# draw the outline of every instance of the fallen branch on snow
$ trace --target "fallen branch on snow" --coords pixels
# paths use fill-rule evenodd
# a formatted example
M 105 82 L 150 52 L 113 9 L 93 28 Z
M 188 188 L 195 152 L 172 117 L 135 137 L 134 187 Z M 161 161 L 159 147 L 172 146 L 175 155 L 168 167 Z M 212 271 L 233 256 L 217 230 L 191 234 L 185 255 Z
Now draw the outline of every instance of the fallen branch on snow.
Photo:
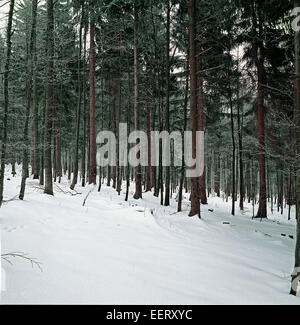
M 59 192 L 66 194 L 70 194 L 72 196 L 80 195 L 83 193 L 80 193 L 75 190 L 73 190 L 73 192 L 69 191 L 65 191 L 55 183 L 54 184 L 59 190 Z M 76 193 L 73 193 L 74 191 Z
M 13 265 L 11 258 L 16 258 L 16 257 L 24 259 L 30 262 L 32 267 L 36 266 L 40 269 L 41 273 L 43 271 L 41 266 L 42 264 L 42 263 L 38 261 L 34 258 L 28 257 L 26 253 L 20 252 L 11 252 L 13 253 L 1 254 L 1 258 L 10 264 Z
M 9 202 L 18 200 L 18 195 L 15 195 L 13 198 L 5 200 L 3 200 L 3 203 L 8 203 Z
M 85 206 L 86 201 L 88 197 L 93 190 L 95 188 L 90 189 L 90 190 L 87 194 L 83 202 L 83 206 Z

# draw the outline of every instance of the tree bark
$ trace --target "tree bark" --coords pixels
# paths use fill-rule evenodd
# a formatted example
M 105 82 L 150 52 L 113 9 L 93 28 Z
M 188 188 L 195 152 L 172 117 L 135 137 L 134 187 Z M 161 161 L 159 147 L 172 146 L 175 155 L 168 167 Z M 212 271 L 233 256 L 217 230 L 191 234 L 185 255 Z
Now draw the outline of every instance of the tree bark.
M 29 127 L 30 112 L 32 100 L 32 96 L 33 66 L 33 59 L 34 55 L 33 50 L 35 42 L 36 17 L 37 5 L 37 0 L 32 0 L 32 21 L 30 37 L 29 48 L 27 59 L 27 70 L 26 89 L 26 93 L 27 101 L 25 119 L 24 131 L 23 140 L 23 150 L 22 173 L 21 186 L 20 188 L 19 199 L 23 200 L 25 193 L 26 180 L 28 176 L 29 152 L 29 133 L 28 135 Z M 31 167 L 34 168 L 34 166 Z
M 243 205 L 244 203 L 245 190 L 244 189 L 244 182 L 243 153 L 243 149 L 242 128 L 241 112 L 240 101 L 240 95 L 239 91 L 240 87 L 239 81 L 239 77 L 237 77 L 237 114 L 238 134 L 238 141 L 239 161 L 239 180 L 240 180 L 239 184 L 240 188 L 239 189 L 240 195 L 240 199 L 239 204 L 240 210 L 244 209 Z M 237 60 L 239 60 L 239 52 L 238 50 L 237 56 Z M 239 69 L 239 61 L 238 64 L 238 71 Z
M 203 81 L 198 71 L 198 122 L 199 120 L 198 130 L 204 132 L 204 115 L 203 111 L 204 107 L 203 92 Z M 203 173 L 200 177 L 199 182 L 199 190 L 200 200 L 201 204 L 207 204 L 206 185 L 205 166 L 204 164 Z M 199 68 L 198 70 L 200 70 L 201 66 L 199 64 Z
M 297 294 L 297 290 L 300 274 L 300 32 L 296 30 L 294 39 L 295 53 L 295 70 L 294 93 L 294 122 L 295 128 L 294 135 L 295 141 L 296 163 L 296 209 L 297 229 L 296 233 L 297 235 L 295 251 L 295 266 L 294 271 L 292 275 L 292 285 L 291 289 L 290 294 L 295 295 Z M 294 0 L 294 8 L 300 7 L 300 0 Z
M 151 162 L 151 119 L 150 100 L 150 94 L 149 89 L 146 89 L 146 127 L 147 131 L 148 147 L 147 149 L 148 153 L 148 163 L 146 173 L 146 187 L 145 192 L 151 191 L 152 186 L 151 177 L 151 169 L 152 171 Z M 147 79 L 148 77 L 149 71 L 149 67 L 147 64 Z
M 79 33 L 79 41 L 78 62 L 78 95 L 77 102 L 76 123 L 76 134 L 74 160 L 74 168 L 73 179 L 70 188 L 72 190 L 74 189 L 77 183 L 78 175 L 78 164 L 79 164 L 78 160 L 79 148 L 80 126 L 81 106 L 82 88 L 81 75 L 82 43 L 82 34 L 84 19 L 84 4 L 82 4 L 81 20 L 80 24 Z
M 196 39 L 195 30 L 195 0 L 189 0 L 188 8 L 189 22 L 189 55 L 190 77 L 190 125 L 192 133 L 192 157 L 195 158 L 196 156 L 196 143 L 197 119 L 197 110 L 196 91 L 197 87 L 196 66 L 196 60 L 195 37 Z M 190 216 L 198 215 L 200 218 L 199 184 L 198 178 L 194 177 L 191 180 L 191 207 L 189 215 Z
M 40 167 L 39 174 L 39 183 L 40 185 L 44 185 L 44 146 L 45 141 L 44 140 L 45 136 L 45 132 L 41 132 L 41 142 L 43 145 L 43 149 L 41 150 L 40 151 L 40 164 L 39 169 Z M 45 123 L 46 105 L 46 98 L 45 98 L 45 102 L 43 106 L 42 117 L 42 127 L 45 128 Z M 46 97 L 46 91 L 45 93 L 45 97 Z
M 232 146 L 232 180 L 231 178 L 232 185 L 232 208 L 231 213 L 234 217 L 235 213 L 235 205 L 236 189 L 235 178 L 236 180 L 235 165 L 235 154 L 236 148 L 235 144 L 234 127 L 233 111 L 233 107 L 232 98 L 231 89 L 229 89 L 230 95 L 230 108 L 231 126 Z M 231 87 L 230 84 L 229 87 Z
M 166 34 L 166 97 L 165 118 L 165 129 L 168 133 L 170 130 L 169 120 L 170 118 L 169 114 L 170 106 L 170 54 L 169 56 L 170 48 L 170 1 L 168 0 L 167 3 L 167 13 Z M 166 173 L 165 186 L 165 198 L 164 205 L 169 207 L 170 203 L 170 166 L 166 166 L 165 173 Z
M 118 126 L 122 118 L 122 83 L 121 85 L 122 79 L 122 58 L 123 38 L 123 30 L 120 30 L 120 37 L 119 48 L 120 46 L 119 55 L 119 75 L 117 81 L 118 79 L 118 105 L 117 116 Z M 116 157 L 117 159 L 116 163 L 117 167 L 117 192 L 119 196 L 121 194 L 122 178 L 122 169 L 120 166 L 119 146 L 119 142 L 120 136 L 118 130 L 117 132 L 117 137 L 118 135 L 117 142 L 117 153 Z
M 9 75 L 10 62 L 11 52 L 11 39 L 12 23 L 14 7 L 14 0 L 10 0 L 10 7 L 8 17 L 8 22 L 6 34 L 6 57 L 4 75 L 4 101 L 3 124 L 3 134 L 2 138 L 1 157 L 0 183 L 0 207 L 3 201 L 4 179 L 6 160 L 7 138 L 8 117 L 9 99 L 9 79 L 8 81 Z
M 135 130 L 138 131 L 139 129 L 139 66 L 138 37 L 138 10 L 136 4 L 134 7 L 134 112 L 135 126 Z M 136 187 L 134 197 L 134 199 L 138 199 L 142 198 L 142 194 L 141 171 L 141 166 L 142 165 L 138 164 L 135 169 L 135 181 Z M 137 158 L 139 158 L 141 153 L 137 152 Z M 137 143 L 138 144 L 139 143 L 139 139 L 138 138 Z
M 220 197 L 220 155 L 219 148 L 218 146 L 214 152 L 214 190 L 217 196 Z
M 259 37 L 260 41 L 255 41 L 254 47 L 255 51 L 255 61 L 257 70 L 258 84 L 257 89 L 258 93 L 257 97 L 258 105 L 258 131 L 259 153 L 259 177 L 260 181 L 259 196 L 259 206 L 256 218 L 267 218 L 266 195 L 266 179 L 265 156 L 265 131 L 264 120 L 265 116 L 264 107 L 264 96 L 263 92 L 264 72 L 264 61 L 265 61 L 263 44 L 261 44 L 263 38 L 262 23 L 262 18 L 260 17 L 260 13 L 258 13 L 258 24 L 256 16 L 254 7 L 253 9 L 253 20 L 255 31 L 255 33 L 258 27 L 258 31 L 257 37 Z
M 130 167 L 127 161 L 126 172 L 126 188 L 125 201 L 128 201 L 129 196 L 130 182 Z M 131 107 L 131 103 L 130 96 L 128 96 L 126 123 L 127 123 L 127 137 L 129 136 L 130 130 L 130 121 Z M 130 77 L 130 64 L 128 59 L 127 62 L 127 67 L 128 85 L 128 90 L 127 88 L 128 94 L 131 92 Z M 128 147 L 127 149 L 127 155 L 128 153 Z
M 37 82 L 37 60 L 36 37 L 36 28 L 37 12 L 38 0 L 32 0 L 32 11 L 33 39 L 33 70 L 32 101 L 33 109 L 32 107 L 33 113 L 33 134 L 34 140 L 33 138 L 34 146 L 34 168 L 33 172 L 34 174 L 33 179 L 39 179 L 40 159 L 39 140 L 38 109 L 38 105 Z
M 46 97 L 45 120 L 45 134 L 44 139 L 45 143 L 44 154 L 45 184 L 44 193 L 49 195 L 53 195 L 52 167 L 51 154 L 52 123 L 53 114 L 54 96 L 53 90 L 54 76 L 54 16 L 54 9 L 53 0 L 47 0 L 47 65 L 47 76 Z
M 178 198 L 178 205 L 177 210 L 178 212 L 182 211 L 182 207 L 183 189 L 185 177 L 185 165 L 184 146 L 184 137 L 182 137 L 182 160 L 181 171 L 179 187 Z M 186 89 L 185 87 L 184 109 L 184 113 L 183 128 L 182 136 L 184 136 L 184 133 L 186 129 L 187 123 L 187 111 L 188 101 L 189 81 L 189 66 L 187 66 Z M 188 59 L 187 57 L 187 61 L 188 63 Z
M 93 18 L 94 17 L 90 17 L 90 126 L 89 124 L 90 130 L 90 141 L 89 164 L 89 184 L 96 184 L 96 176 L 97 172 L 96 167 L 96 142 L 95 119 L 95 60 L 94 27 L 95 29 Z M 91 14 L 92 16 L 92 9 Z
M 82 91 L 83 103 L 83 131 L 82 152 L 82 157 L 81 174 L 82 180 L 81 178 L 82 183 L 82 187 L 84 187 L 86 182 L 86 145 L 87 135 L 86 137 L 87 131 L 87 124 L 86 99 L 86 71 L 85 73 L 86 67 L 86 44 L 87 32 L 87 28 L 85 28 L 84 33 L 84 43 L 83 64 L 83 87 Z
M 112 99 L 113 111 L 112 109 L 113 115 L 113 130 L 117 140 L 118 137 L 117 132 L 117 86 L 116 79 L 114 76 L 111 81 L 112 87 L 111 86 L 112 92 Z M 116 186 L 117 180 L 116 181 L 117 175 L 117 166 L 113 166 L 111 167 L 112 171 L 112 176 L 113 184 L 112 186 L 115 190 L 117 186 L 117 184 Z

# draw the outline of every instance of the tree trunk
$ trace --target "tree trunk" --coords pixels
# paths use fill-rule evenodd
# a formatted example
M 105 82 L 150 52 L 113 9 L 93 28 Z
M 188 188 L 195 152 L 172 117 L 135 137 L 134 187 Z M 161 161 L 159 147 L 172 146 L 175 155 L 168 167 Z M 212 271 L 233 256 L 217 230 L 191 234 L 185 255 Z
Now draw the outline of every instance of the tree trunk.
M 291 289 L 290 294 L 295 295 L 297 294 L 297 290 L 300 274 L 300 157 L 300 94 L 300 32 L 296 30 L 294 39 L 295 45 L 295 70 L 294 93 L 294 120 L 295 130 L 294 134 L 295 140 L 296 162 L 296 203 L 297 235 L 295 251 L 295 266 L 294 271 L 292 275 L 292 285 Z M 300 0 L 294 0 L 294 8 L 300 7 Z
M 264 109 L 264 97 L 263 93 L 264 71 L 264 50 L 262 44 L 257 44 L 257 41 L 255 41 L 255 59 L 257 71 L 258 81 L 258 98 L 257 96 L 258 104 L 258 130 L 259 152 L 259 177 L 260 181 L 259 196 L 259 206 L 256 218 L 267 218 L 266 195 L 266 180 L 265 157 L 265 135 L 264 118 L 265 114 Z M 262 23 L 262 19 L 259 12 L 258 24 L 259 32 L 257 36 L 259 37 L 261 42 L 263 38 Z M 257 29 L 256 25 L 257 25 L 255 10 L 253 10 L 254 20 L 254 24 L 255 30 Z
M 152 171 L 151 162 L 151 120 L 150 101 L 150 96 L 149 89 L 146 89 L 146 126 L 147 132 L 148 146 L 147 151 L 148 149 L 148 163 L 146 173 L 146 188 L 145 190 L 146 192 L 151 191 L 152 186 L 151 177 L 151 169 Z M 147 65 L 147 78 L 149 73 L 149 68 Z
M 93 17 L 90 17 L 90 126 L 89 124 L 90 130 L 90 142 L 89 151 L 90 149 L 89 158 L 89 184 L 96 184 L 96 173 L 97 175 L 96 166 L 96 145 L 95 122 L 95 52 L 94 45 L 94 24 Z M 92 9 L 90 13 L 92 16 Z
M 239 204 L 240 210 L 244 209 L 243 205 L 244 199 L 245 190 L 244 189 L 244 185 L 243 164 L 243 156 L 242 154 L 243 150 L 242 131 L 242 125 L 240 107 L 239 97 L 240 97 L 239 91 L 240 87 L 239 82 L 239 76 L 237 79 L 237 114 L 238 134 L 238 141 L 239 161 L 239 180 L 240 180 L 239 184 L 240 188 L 239 187 L 240 196 L 240 200 Z M 238 50 L 237 59 L 238 61 L 239 59 L 239 52 Z
M 33 38 L 34 36 L 33 43 L 33 78 L 32 101 L 33 109 L 32 107 L 33 113 L 33 134 L 34 140 L 33 138 L 34 144 L 34 167 L 33 174 L 34 174 L 33 178 L 38 180 L 39 176 L 40 162 L 39 142 L 38 109 L 38 105 L 37 82 L 37 61 L 36 38 L 36 26 L 37 10 L 38 0 L 32 0 L 32 12 Z
M 178 205 L 177 210 L 178 212 L 182 211 L 182 200 L 183 194 L 182 196 L 184 182 L 185 178 L 185 165 L 184 146 L 184 136 L 182 139 L 182 160 L 181 171 L 179 188 L 178 197 Z M 187 123 L 187 113 L 188 101 L 189 81 L 189 66 L 187 66 L 186 89 L 185 87 L 184 109 L 184 113 L 183 128 L 182 136 L 183 136 L 186 129 Z M 187 57 L 187 61 L 188 63 L 188 59 Z
M 55 157 L 56 173 L 56 177 L 58 177 L 58 181 L 60 184 L 61 180 L 62 172 L 61 155 L 61 151 L 60 128 L 60 122 L 59 117 L 56 121 L 56 125 L 55 144 Z M 59 104 L 57 107 L 57 111 L 59 108 Z M 59 114 L 56 115 L 59 116 Z
M 236 182 L 235 163 L 235 152 L 236 148 L 235 144 L 234 127 L 233 109 L 232 96 L 231 89 L 231 85 L 229 85 L 229 89 L 230 95 L 229 93 L 230 107 L 231 126 L 232 146 L 232 180 L 231 178 L 232 186 L 232 208 L 231 213 L 234 217 L 235 213 L 235 204 L 236 190 L 236 186 L 235 182 Z
M 117 91 L 116 78 L 113 77 L 111 81 L 112 85 L 112 92 L 113 116 L 113 130 L 117 140 L 118 137 L 117 132 L 117 106 L 116 108 L 117 102 Z M 116 184 L 117 170 L 117 166 L 111 166 L 112 172 L 113 188 L 116 189 Z
M 202 78 L 201 78 L 198 73 L 198 119 L 199 123 L 198 130 L 204 132 L 204 117 L 203 110 L 204 106 L 203 95 L 203 82 Z M 201 204 L 207 204 L 206 187 L 206 186 L 205 165 L 204 163 L 203 173 L 200 177 L 199 182 L 199 190 L 200 200 Z M 201 68 L 200 66 L 199 64 L 199 68 Z M 202 160 L 205 161 L 205 159 Z
M 170 54 L 169 56 L 170 48 L 170 1 L 168 0 L 167 3 L 167 13 L 166 34 L 166 97 L 165 118 L 165 129 L 168 133 L 170 130 L 169 122 L 170 116 L 169 117 L 170 104 Z M 170 203 L 170 166 L 166 166 L 165 173 L 166 173 L 165 186 L 165 198 L 164 205 L 169 207 Z M 166 153 L 169 154 L 170 156 L 170 153 Z
M 129 196 L 130 182 L 130 167 L 127 161 L 126 172 L 126 188 L 125 201 L 128 201 Z M 130 96 L 128 96 L 127 111 L 126 117 L 127 127 L 127 137 L 129 136 L 130 130 L 130 123 L 131 105 Z M 127 62 L 127 66 L 128 84 L 128 93 L 129 95 L 131 91 L 130 80 L 130 64 L 128 59 Z M 127 149 L 127 155 L 128 153 L 128 147 Z
M 123 32 L 124 31 L 120 30 L 120 41 L 119 45 L 120 47 L 119 54 L 120 52 L 119 59 L 119 66 L 118 87 L 118 116 L 117 114 L 118 126 L 120 122 L 122 117 L 122 87 L 121 83 L 122 79 L 122 57 L 123 37 Z M 122 169 L 120 166 L 119 145 L 120 136 L 118 131 L 117 136 L 118 136 L 117 141 L 117 153 L 116 157 L 117 159 L 116 163 L 117 167 L 117 192 L 119 196 L 121 194 L 122 176 Z
M 9 99 L 9 79 L 8 81 L 9 75 L 10 62 L 11 52 L 11 39 L 12 23 L 14 7 L 14 0 L 10 0 L 10 7 L 8 17 L 8 21 L 6 37 L 6 58 L 4 72 L 4 101 L 3 124 L 3 135 L 2 139 L 1 158 L 0 182 L 0 207 L 2 204 L 3 200 L 4 180 L 6 160 L 7 138 L 8 117 Z
M 139 66 L 138 37 L 138 10 L 136 4 L 134 7 L 134 110 L 135 126 L 135 130 L 138 131 L 139 129 Z M 142 165 L 138 164 L 135 169 L 135 179 L 136 187 L 134 197 L 134 199 L 138 199 L 142 198 L 142 194 L 141 171 L 141 166 Z M 140 152 L 137 153 L 137 157 L 139 160 L 140 156 Z M 138 138 L 137 143 L 138 144 L 139 143 L 139 139 Z
M 86 182 L 86 143 L 87 125 L 86 98 L 86 71 L 85 73 L 86 67 L 86 44 L 87 32 L 87 28 L 85 28 L 84 35 L 84 44 L 83 65 L 83 87 L 82 91 L 83 103 L 83 131 L 82 152 L 82 157 L 81 174 L 82 180 L 81 178 L 82 183 L 82 187 L 84 187 Z
M 201 61 L 198 57 L 197 62 L 197 72 L 196 70 L 197 76 L 197 84 L 198 90 L 197 94 L 198 96 L 198 111 L 196 116 L 198 117 L 198 128 L 197 130 L 204 132 L 204 103 L 203 84 L 203 80 L 201 74 Z M 204 163 L 203 169 L 203 173 L 200 177 L 199 182 L 199 195 L 201 204 L 207 204 L 206 187 L 206 180 L 205 165 Z M 199 42 L 195 50 L 197 50 L 196 57 L 201 51 Z M 202 160 L 205 161 L 205 159 Z
M 220 196 L 220 154 L 218 146 L 214 152 L 214 191 L 219 198 Z
M 14 153 L 12 153 L 12 176 L 15 177 L 16 173 L 15 164 L 16 166 L 16 154 Z M 13 115 L 12 122 L 12 129 L 14 130 L 16 126 L 15 119 L 16 119 L 15 114 L 15 105 L 16 104 L 12 103 L 12 111 Z M 16 135 L 17 134 L 13 133 L 13 137 L 12 139 L 15 143 L 16 141 Z
M 190 76 L 190 125 L 192 133 L 192 157 L 196 159 L 196 143 L 197 119 L 197 112 L 196 91 L 197 87 L 196 66 L 196 60 L 195 37 L 196 39 L 195 30 L 195 0 L 189 0 L 188 8 L 189 20 L 189 54 Z M 191 209 L 189 215 L 190 216 L 198 215 L 200 218 L 199 184 L 198 178 L 194 177 L 191 180 Z
M 77 183 L 78 175 L 78 160 L 79 148 L 80 126 L 81 104 L 82 83 L 81 80 L 81 69 L 82 41 L 82 34 L 84 19 L 84 3 L 82 6 L 81 19 L 79 31 L 79 41 L 78 62 L 78 91 L 76 119 L 76 134 L 74 160 L 74 168 L 73 179 L 70 188 L 72 190 L 74 189 Z
M 37 0 L 33 0 L 32 5 L 32 22 L 30 38 L 29 49 L 27 59 L 27 67 L 26 90 L 26 94 L 27 100 L 25 120 L 23 140 L 23 147 L 24 145 L 23 152 L 22 173 L 21 188 L 20 186 L 19 200 L 23 200 L 25 193 L 26 180 L 28 176 L 28 170 L 29 156 L 28 158 L 29 150 L 29 134 L 28 134 L 31 104 L 32 100 L 32 89 L 33 67 L 33 59 L 34 55 L 33 51 L 35 40 L 36 15 L 37 7 Z
M 53 141 L 52 139 L 53 151 L 52 157 L 53 169 L 52 167 L 53 173 L 53 181 L 56 182 L 57 172 L 56 157 L 57 149 L 56 145 L 57 129 L 57 102 L 56 93 L 54 90 L 54 103 L 53 108 L 52 127 L 52 135 Z
M 39 179 L 39 183 L 40 185 L 44 185 L 44 145 L 45 132 L 41 132 L 41 142 L 43 145 L 43 149 L 41 150 L 40 151 L 40 162 Z M 42 127 L 45 128 L 45 123 L 46 105 L 46 98 L 45 98 L 45 102 L 43 106 L 42 119 Z M 45 97 L 46 97 L 46 91 L 45 93 Z
M 53 0 L 47 0 L 47 61 L 47 75 L 46 98 L 45 121 L 45 136 L 44 140 L 45 142 L 44 157 L 45 179 L 45 184 L 44 193 L 46 194 L 53 195 L 52 168 L 51 153 L 52 122 L 53 114 L 53 96 L 54 70 L 54 66 L 53 62 L 54 58 L 54 9 Z

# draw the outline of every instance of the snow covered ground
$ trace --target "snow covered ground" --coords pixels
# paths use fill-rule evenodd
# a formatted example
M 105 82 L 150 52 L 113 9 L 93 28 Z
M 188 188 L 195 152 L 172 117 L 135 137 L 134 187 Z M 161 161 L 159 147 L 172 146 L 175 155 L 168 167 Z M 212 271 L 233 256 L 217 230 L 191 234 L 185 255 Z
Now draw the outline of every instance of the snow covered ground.
M 94 304 L 300 304 L 300 297 L 289 296 L 290 276 L 293 267 L 294 239 L 287 237 L 295 234 L 295 220 L 287 221 L 287 215 L 275 214 L 265 221 L 251 220 L 251 205 L 247 206 L 247 211 L 234 217 L 230 216 L 230 204 L 219 198 L 209 198 L 209 206 L 202 206 L 202 219 L 187 217 L 189 201 L 185 200 L 183 213 L 176 213 L 176 202 L 172 201 L 171 207 L 161 207 L 158 199 L 147 193 L 141 201 L 132 200 L 133 185 L 129 202 L 124 202 L 124 192 L 119 197 L 114 190 L 103 185 L 100 194 L 94 186 L 76 187 L 77 195 L 71 195 L 68 181 L 64 178 L 61 184 L 54 185 L 55 197 L 45 196 L 37 181 L 29 180 L 24 201 L 14 200 L 6 202 L 0 210 L 1 246 L 2 254 L 22 251 L 42 262 L 42 272 L 36 267 L 32 268 L 30 263 L 20 258 L 12 258 L 13 266 L 2 260 L 2 267 L 5 271 L 6 290 L 2 292 L 1 302 L 5 304 L 17 303 Z M 5 188 L 5 198 L 10 199 L 19 193 L 20 176 L 13 178 L 7 168 Z M 85 196 L 92 189 L 86 204 L 82 206 Z

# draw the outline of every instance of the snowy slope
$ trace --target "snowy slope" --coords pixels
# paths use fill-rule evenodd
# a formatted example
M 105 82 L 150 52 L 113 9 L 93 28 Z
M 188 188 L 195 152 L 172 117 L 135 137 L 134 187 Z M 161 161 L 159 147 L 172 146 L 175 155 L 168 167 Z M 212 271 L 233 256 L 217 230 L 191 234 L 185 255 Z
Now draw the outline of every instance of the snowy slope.
M 286 216 L 275 215 L 268 221 L 251 220 L 250 205 L 248 212 L 234 217 L 230 216 L 230 203 L 225 203 L 219 198 L 209 198 L 209 206 L 202 206 L 202 220 L 187 217 L 188 201 L 184 203 L 184 212 L 176 213 L 176 202 L 172 201 L 171 207 L 161 207 L 158 199 L 147 193 L 142 200 L 136 201 L 130 197 L 130 202 L 124 202 L 124 192 L 119 198 L 115 191 L 103 185 L 100 194 L 95 187 L 83 208 L 82 204 L 86 195 L 94 186 L 76 187 L 77 195 L 70 195 L 68 180 L 63 179 L 62 183 L 55 187 L 55 197 L 45 196 L 37 181 L 29 180 L 24 202 L 17 200 L 6 202 L 0 210 L 2 254 L 21 250 L 42 262 L 43 272 L 23 259 L 13 259 L 13 265 L 1 261 L 6 274 L 6 290 L 2 294 L 2 304 L 17 303 L 154 304 L 300 304 L 300 297 L 289 297 L 290 275 L 293 268 L 293 255 L 295 240 L 280 234 L 295 235 L 295 221 L 288 222 Z M 19 193 L 20 176 L 12 178 L 7 170 L 5 189 L 5 198 L 9 199 Z

